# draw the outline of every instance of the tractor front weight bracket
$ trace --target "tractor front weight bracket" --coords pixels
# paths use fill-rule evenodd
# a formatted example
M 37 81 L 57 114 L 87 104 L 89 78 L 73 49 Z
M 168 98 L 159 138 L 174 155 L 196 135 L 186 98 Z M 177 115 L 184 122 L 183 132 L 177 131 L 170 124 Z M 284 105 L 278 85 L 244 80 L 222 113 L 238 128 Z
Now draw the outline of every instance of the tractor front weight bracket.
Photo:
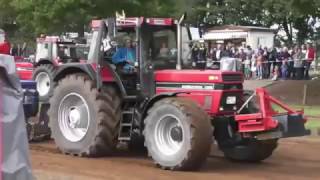
M 239 110 L 235 116 L 235 119 L 238 123 L 238 129 L 240 133 L 244 134 L 251 133 L 263 139 L 271 139 L 278 138 L 293 137 L 302 136 L 310 134 L 310 131 L 305 129 L 304 125 L 307 120 L 304 116 L 304 111 L 302 110 L 297 111 L 292 109 L 288 106 L 278 100 L 270 95 L 268 93 L 264 88 L 257 88 L 255 94 L 259 103 L 259 112 L 250 114 L 239 114 Z M 284 110 L 284 113 L 280 113 L 276 111 L 272 108 L 272 105 L 275 105 L 279 107 Z M 251 100 L 253 96 L 251 96 L 250 99 Z

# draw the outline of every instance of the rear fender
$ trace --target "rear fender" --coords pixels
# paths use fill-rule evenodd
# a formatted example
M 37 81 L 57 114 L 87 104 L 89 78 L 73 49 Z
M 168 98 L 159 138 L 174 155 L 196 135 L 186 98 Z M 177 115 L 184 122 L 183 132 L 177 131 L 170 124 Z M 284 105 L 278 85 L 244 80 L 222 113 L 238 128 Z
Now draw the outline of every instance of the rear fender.
M 68 75 L 76 73 L 81 73 L 85 74 L 89 76 L 91 80 L 95 81 L 97 80 L 96 75 L 96 73 L 92 66 L 88 64 L 64 64 L 59 66 L 56 74 L 54 78 L 54 81 L 58 81 L 67 76 Z
M 120 91 L 122 96 L 126 96 L 126 92 L 124 87 L 119 76 L 117 74 L 112 68 L 108 67 L 103 67 L 102 69 L 98 69 L 98 67 L 90 64 L 71 63 L 69 64 L 60 65 L 54 79 L 56 82 L 60 80 L 68 75 L 76 73 L 82 73 L 88 75 L 88 77 L 92 80 L 96 82 L 98 90 L 104 84 L 116 84 Z M 100 74 L 98 73 L 96 72 L 100 72 Z
M 57 62 L 48 60 L 49 59 L 40 59 L 37 63 L 36 61 L 34 65 L 37 66 L 39 66 L 45 64 L 50 64 L 54 66 L 57 66 L 59 64 Z
M 123 97 L 127 95 L 126 91 L 124 87 L 120 77 L 116 71 L 112 67 L 109 63 L 103 62 L 102 61 L 102 66 L 93 65 L 94 69 L 97 71 L 95 72 L 100 72 L 100 74 L 101 75 L 97 76 L 98 82 L 100 82 L 104 84 L 113 83 L 117 85 Z

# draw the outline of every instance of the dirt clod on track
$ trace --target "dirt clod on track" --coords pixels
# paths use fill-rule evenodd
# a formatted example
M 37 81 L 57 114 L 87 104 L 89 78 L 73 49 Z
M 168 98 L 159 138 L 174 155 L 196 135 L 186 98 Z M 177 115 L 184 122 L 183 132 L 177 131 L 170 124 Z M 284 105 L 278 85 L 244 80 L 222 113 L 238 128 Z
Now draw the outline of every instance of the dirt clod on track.
M 136 180 L 140 179 L 153 180 L 166 180 L 170 179 L 181 180 L 193 180 L 228 179 L 246 180 L 251 179 L 319 179 L 320 175 L 320 157 L 319 153 L 320 145 L 320 140 L 311 138 L 299 138 L 295 139 L 289 139 L 281 140 L 279 146 L 272 157 L 259 164 L 241 163 L 230 162 L 225 159 L 217 151 L 214 147 L 212 153 L 204 167 L 199 172 L 176 172 L 166 171 L 156 168 L 151 159 L 147 158 L 147 155 L 139 155 L 127 152 L 121 152 L 112 157 L 92 159 L 75 157 L 61 154 L 56 148 L 53 142 L 47 142 L 31 144 L 30 152 L 34 174 L 38 180 L 120 180 L 124 179 Z

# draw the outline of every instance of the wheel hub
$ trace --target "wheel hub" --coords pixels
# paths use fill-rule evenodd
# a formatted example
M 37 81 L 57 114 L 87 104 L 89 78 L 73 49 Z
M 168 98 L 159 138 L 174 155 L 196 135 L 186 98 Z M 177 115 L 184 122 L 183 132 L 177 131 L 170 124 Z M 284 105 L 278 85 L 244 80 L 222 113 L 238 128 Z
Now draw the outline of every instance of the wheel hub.
M 180 121 L 176 116 L 172 115 L 165 115 L 164 117 L 160 118 L 156 125 L 155 132 L 155 142 L 160 152 L 166 155 L 174 155 L 180 151 L 182 147 L 183 143 L 183 130 L 182 125 Z
M 176 126 L 172 128 L 170 132 L 171 137 L 174 141 L 181 142 L 182 140 L 182 128 L 178 126 Z
M 45 72 L 40 72 L 42 73 L 39 73 L 36 77 L 35 81 L 37 82 L 37 90 L 40 96 L 44 96 L 48 94 L 50 90 L 50 79 L 49 75 Z
M 76 108 L 72 107 L 74 108 L 71 108 L 69 115 L 69 124 L 71 128 L 75 128 L 77 124 L 78 125 L 79 125 L 81 118 L 80 111 Z
M 76 93 L 72 93 L 68 94 L 61 100 L 58 111 L 58 121 L 60 130 L 63 136 L 68 140 L 72 142 L 77 142 L 82 140 L 86 135 L 88 131 L 90 123 L 91 118 L 90 115 L 89 107 L 86 101 L 80 94 Z

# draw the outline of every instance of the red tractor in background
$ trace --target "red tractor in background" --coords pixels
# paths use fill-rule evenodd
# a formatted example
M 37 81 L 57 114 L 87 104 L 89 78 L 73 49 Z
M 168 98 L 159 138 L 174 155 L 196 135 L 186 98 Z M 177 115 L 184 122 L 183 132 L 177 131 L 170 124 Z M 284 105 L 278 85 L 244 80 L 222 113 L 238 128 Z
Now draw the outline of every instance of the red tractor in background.
M 197 70 L 186 67 L 181 63 L 181 47 L 183 41 L 182 28 L 183 16 L 179 21 L 169 18 L 127 18 L 123 17 L 92 21 L 92 36 L 89 54 L 86 62 L 64 64 L 59 66 L 53 80 L 58 83 L 50 100 L 49 121 L 53 137 L 59 149 L 64 153 L 78 156 L 93 157 L 111 155 L 119 142 L 126 142 L 130 145 L 137 143 L 137 137 L 142 137 L 149 154 L 158 166 L 164 169 L 175 170 L 193 170 L 199 168 L 207 158 L 214 138 L 226 158 L 234 160 L 255 162 L 263 160 L 269 157 L 275 149 L 279 138 L 307 135 L 308 131 L 304 127 L 305 119 L 302 111 L 294 111 L 267 94 L 264 89 L 258 89 L 254 94 L 246 94 L 243 89 L 243 74 L 238 72 L 214 70 Z M 104 51 L 103 45 L 106 40 L 111 44 L 121 44 L 113 41 L 127 35 L 134 39 L 135 63 L 125 60 L 129 56 L 127 50 L 122 63 L 115 63 L 113 54 L 119 51 L 120 47 L 114 47 Z M 279 114 L 273 110 L 271 104 L 275 104 L 285 109 L 287 113 Z M 124 72 L 123 67 L 129 63 L 134 70 L 129 72 Z M 253 96 L 258 96 L 255 102 Z
M 44 37 L 37 38 L 37 45 L 35 57 L 34 68 L 32 79 L 37 82 L 37 88 L 39 95 L 40 100 L 45 102 L 48 101 L 52 93 L 55 84 L 53 80 L 57 67 L 61 64 L 73 62 L 78 62 L 81 60 L 77 55 L 77 45 L 74 41 L 70 40 L 66 40 L 61 38 L 57 36 L 46 36 Z
M 22 56 L 14 56 L 15 64 L 16 62 L 17 72 L 21 80 L 30 80 L 32 79 L 32 75 L 33 67 L 32 63 L 26 62 L 23 60 L 26 59 Z M 11 43 L 7 40 L 6 33 L 2 30 L 0 28 L 0 54 L 5 54 L 10 55 L 11 53 Z

